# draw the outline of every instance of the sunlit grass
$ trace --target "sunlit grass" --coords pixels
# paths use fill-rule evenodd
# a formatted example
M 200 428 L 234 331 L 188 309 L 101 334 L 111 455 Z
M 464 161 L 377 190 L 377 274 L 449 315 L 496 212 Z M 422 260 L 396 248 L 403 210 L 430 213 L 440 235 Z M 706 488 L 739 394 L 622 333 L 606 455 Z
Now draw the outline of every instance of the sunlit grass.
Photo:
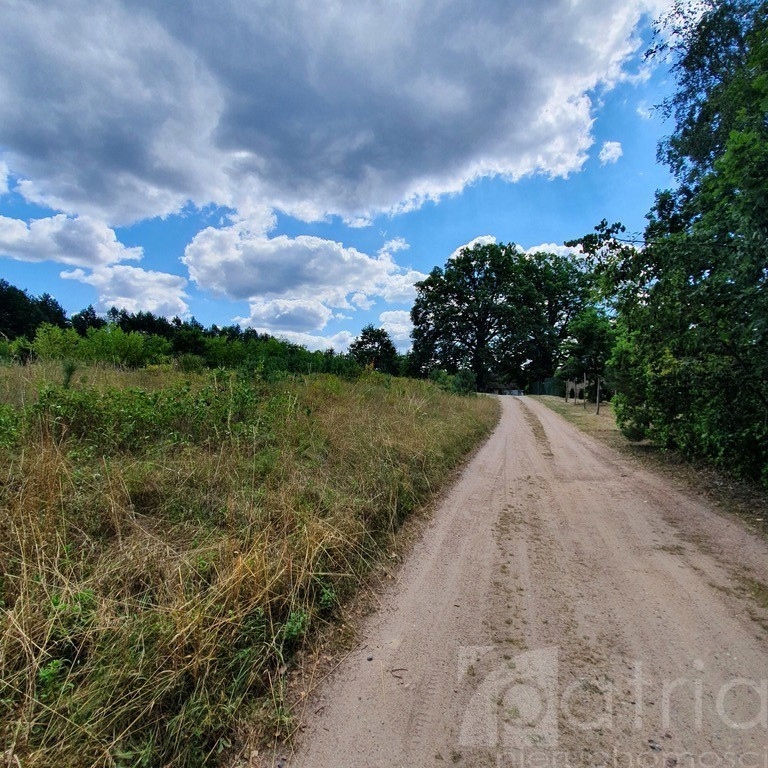
M 406 516 L 436 492 L 459 461 L 489 432 L 499 415 L 493 398 L 452 396 L 427 383 L 370 375 L 353 384 L 327 375 L 269 384 L 227 373 L 186 376 L 171 370 L 123 372 L 102 368 L 78 370 L 63 389 L 60 366 L 5 367 L 0 372 L 0 402 L 12 406 L 0 459 L 0 751 L 24 766 L 197 766 L 217 764 L 228 751 L 238 727 L 257 719 L 265 733 L 286 730 L 290 717 L 282 697 L 286 663 L 310 635 L 330 621 Z

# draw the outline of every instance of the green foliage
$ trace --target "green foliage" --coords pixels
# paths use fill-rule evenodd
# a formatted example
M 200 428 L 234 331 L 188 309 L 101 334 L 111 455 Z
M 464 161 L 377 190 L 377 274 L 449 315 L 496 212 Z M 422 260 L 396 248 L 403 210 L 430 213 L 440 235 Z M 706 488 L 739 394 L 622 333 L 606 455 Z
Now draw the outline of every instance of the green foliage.
M 481 392 L 499 383 L 536 381 L 551 376 L 557 366 L 560 342 L 566 337 L 569 320 L 584 306 L 588 292 L 589 278 L 576 258 L 543 253 L 527 254 L 513 245 L 487 244 L 466 248 L 447 262 L 444 269 L 435 268 L 425 280 L 416 284 L 417 298 L 410 315 L 414 326 L 412 365 L 424 372 L 440 368 L 452 374 L 463 368 L 471 370 Z
M 199 373 L 203 371 L 205 367 L 205 358 L 200 355 L 185 353 L 178 356 L 176 362 L 180 370 L 186 373 Z
M 603 310 L 591 306 L 585 309 L 570 322 L 569 335 L 561 347 L 561 353 L 565 359 L 558 373 L 559 378 L 569 380 L 581 380 L 585 375 L 588 381 L 594 382 L 605 377 L 607 362 L 611 356 L 615 340 L 614 324 Z
M 677 122 L 673 134 L 660 149 L 679 181 L 677 189 L 659 193 L 645 233 L 646 246 L 640 251 L 619 239 L 624 228 L 604 222 L 581 243 L 597 262 L 597 272 L 619 315 L 619 335 L 609 366 L 618 390 L 615 409 L 621 429 L 634 438 L 646 437 L 693 457 L 706 458 L 728 471 L 768 484 L 768 195 L 768 76 L 768 9 L 765 3 L 726 0 L 710 3 L 702 17 L 681 15 L 679 7 L 671 18 L 678 90 L 666 106 Z
M 9 404 L 0 403 L 0 448 L 11 448 L 15 446 L 19 437 L 20 420 L 18 411 Z
M 299 609 L 290 612 L 285 622 L 282 626 L 279 633 L 280 638 L 286 647 L 294 646 L 302 640 L 308 628 L 309 622 L 309 616 L 305 610 Z
M 98 316 L 93 306 L 90 305 L 78 313 L 74 314 L 71 318 L 71 325 L 78 334 L 85 337 L 89 328 L 100 328 L 105 326 L 108 322 L 103 318 Z
M 160 337 L 136 332 L 126 332 L 116 325 L 110 325 L 100 328 L 89 328 L 84 339 L 80 341 L 79 354 L 82 359 L 95 362 L 99 361 L 132 368 L 163 362 L 170 351 L 170 344 Z
M 466 368 L 462 368 L 453 375 L 442 369 L 433 369 L 429 375 L 429 379 L 439 386 L 444 391 L 462 395 L 474 394 L 477 390 L 476 379 L 474 372 Z
M 360 335 L 349 345 L 349 355 L 362 367 L 370 367 L 383 373 L 394 374 L 399 373 L 399 363 L 397 351 L 391 338 L 385 329 L 376 329 L 371 323 L 363 328 Z
M 41 390 L 38 401 L 29 410 L 30 418 L 38 421 L 44 430 L 56 440 L 75 441 L 101 454 L 125 451 L 150 451 L 169 444 L 219 445 L 222 440 L 253 439 L 254 429 L 263 429 L 269 422 L 268 418 L 281 408 L 282 400 L 261 396 L 253 384 L 233 376 L 223 376 L 200 388 L 192 388 L 188 382 L 153 391 L 136 388 L 101 390 L 93 387 L 69 388 L 48 386 Z
M 43 323 L 37 329 L 32 346 L 35 355 L 42 360 L 57 360 L 76 357 L 78 353 L 80 338 L 76 331 L 70 328 L 63 328 L 47 323 Z
M 173 322 L 149 312 L 130 313 L 113 307 L 104 319 L 90 306 L 73 316 L 70 323 L 60 305 L 47 293 L 37 299 L 0 280 L 0 361 L 27 362 L 34 358 L 45 361 L 67 360 L 134 368 L 162 365 L 174 359 L 179 369 L 186 373 L 200 373 L 205 369 L 241 369 L 246 376 L 255 373 L 268 381 L 276 381 L 293 374 L 330 373 L 353 381 L 359 376 L 370 355 L 361 354 L 361 364 L 352 355 L 335 353 L 333 349 L 311 352 L 305 347 L 237 326 L 205 328 L 193 318 L 184 321 L 175 317 Z M 384 330 L 374 332 L 379 335 L 376 369 L 392 374 L 399 374 L 404 364 Z M 369 332 L 365 329 L 361 337 L 364 342 Z
M 34 297 L 10 284 L 5 279 L 0 279 L 0 335 L 10 341 L 21 337 L 32 338 L 38 325 L 46 321 L 46 317 Z

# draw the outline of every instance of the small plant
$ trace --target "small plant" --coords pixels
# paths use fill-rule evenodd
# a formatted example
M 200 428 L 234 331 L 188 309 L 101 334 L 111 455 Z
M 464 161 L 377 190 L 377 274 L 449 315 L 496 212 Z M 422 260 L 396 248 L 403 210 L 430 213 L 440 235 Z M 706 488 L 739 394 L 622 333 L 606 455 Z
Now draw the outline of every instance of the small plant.
M 78 366 L 76 361 L 70 359 L 62 362 L 62 369 L 63 375 L 62 386 L 64 389 L 68 389 L 74 374 L 77 370 Z
M 37 675 L 37 694 L 38 698 L 41 702 L 48 703 L 54 702 L 58 699 L 73 687 L 73 683 L 68 681 L 69 663 L 65 660 L 60 658 L 51 660 L 39 668 Z
M 322 588 L 320 595 L 319 604 L 321 610 L 327 612 L 328 612 L 334 609 L 338 602 L 338 596 L 334 588 L 327 585 Z
M 290 612 L 281 630 L 280 634 L 286 645 L 294 645 L 302 640 L 307 630 L 309 623 L 309 617 L 305 610 L 299 609 Z
M 199 355 L 187 353 L 180 355 L 177 359 L 177 364 L 180 370 L 185 373 L 201 373 L 205 368 L 205 358 Z

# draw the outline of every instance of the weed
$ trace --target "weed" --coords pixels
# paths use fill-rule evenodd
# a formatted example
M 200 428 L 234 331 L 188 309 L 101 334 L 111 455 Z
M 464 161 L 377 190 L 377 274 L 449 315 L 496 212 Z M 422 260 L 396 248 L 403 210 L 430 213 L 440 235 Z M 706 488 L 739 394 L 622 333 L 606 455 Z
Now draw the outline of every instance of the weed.
M 427 382 L 407 381 L 371 374 L 354 383 L 325 374 L 265 384 L 263 377 L 215 372 L 186 374 L 168 366 L 126 371 L 83 365 L 64 388 L 59 364 L 0 368 L 0 449 L 0 469 L 0 746 L 0 754 L 11 748 L 23 765 L 84 767 L 165 765 L 183 768 L 223 764 L 238 732 L 256 723 L 265 737 L 289 733 L 294 724 L 284 696 L 286 664 L 356 585 L 408 512 L 426 501 L 497 420 L 497 403 L 489 398 L 456 397 Z

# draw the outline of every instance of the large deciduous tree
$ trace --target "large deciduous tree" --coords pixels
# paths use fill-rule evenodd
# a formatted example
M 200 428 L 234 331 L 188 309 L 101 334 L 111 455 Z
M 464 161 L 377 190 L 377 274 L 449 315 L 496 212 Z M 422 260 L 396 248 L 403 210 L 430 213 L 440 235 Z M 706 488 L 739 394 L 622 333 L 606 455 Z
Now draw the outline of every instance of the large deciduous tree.
M 675 131 L 660 147 L 660 157 L 670 165 L 677 182 L 676 189 L 659 192 L 646 229 L 644 248 L 636 249 L 621 241 L 621 227 L 602 225 L 581 243 L 597 257 L 606 288 L 612 292 L 618 314 L 619 339 L 611 362 L 620 394 L 615 401 L 620 423 L 628 434 L 648 437 L 693 456 L 699 456 L 768 484 L 768 3 L 739 0 L 710 1 L 703 15 L 684 15 L 680 6 L 667 22 L 673 33 L 670 44 L 678 88 L 665 105 L 675 120 Z
M 471 248 L 464 248 L 441 268 L 435 267 L 426 279 L 416 284 L 417 297 L 411 313 L 413 346 L 412 361 L 422 373 L 441 368 L 452 374 L 463 368 L 472 370 L 480 391 L 512 381 L 524 384 L 551 376 L 557 366 L 559 344 L 566 335 L 568 320 L 583 308 L 587 295 L 588 278 L 577 257 L 543 253 L 527 254 L 512 244 L 478 244 Z

